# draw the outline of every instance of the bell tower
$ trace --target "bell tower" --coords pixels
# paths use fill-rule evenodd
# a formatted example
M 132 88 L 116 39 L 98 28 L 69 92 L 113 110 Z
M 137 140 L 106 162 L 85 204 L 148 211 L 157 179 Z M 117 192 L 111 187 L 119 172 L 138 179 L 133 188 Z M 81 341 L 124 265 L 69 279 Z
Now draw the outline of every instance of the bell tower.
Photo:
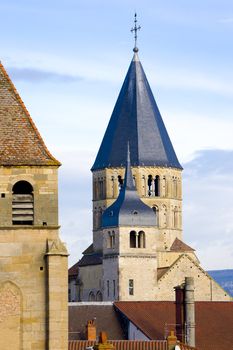
M 139 300 L 143 301 L 150 300 L 155 300 L 157 288 L 157 238 L 158 230 L 156 226 L 156 217 L 152 209 L 143 202 L 139 197 L 133 181 L 130 160 L 130 154 L 128 149 L 126 170 L 125 171 L 124 182 L 117 200 L 104 211 L 102 218 L 103 242 L 103 270 L 104 300 L 122 300 L 126 301 Z
M 176 238 L 182 240 L 182 168 L 178 160 L 149 85 L 138 55 L 138 49 L 134 48 L 134 55 L 116 103 L 92 169 L 93 177 L 93 233 L 94 249 L 100 252 L 102 245 L 101 220 L 102 214 L 117 198 L 124 179 L 124 171 L 126 164 L 125 155 L 127 151 L 127 141 L 130 145 L 132 173 L 135 185 L 140 199 L 154 211 L 158 230 L 158 243 L 157 250 L 163 252 L 168 250 Z
M 67 281 L 67 251 L 59 236 L 58 209 L 58 187 L 57 174 L 60 164 L 50 153 L 46 147 L 27 110 L 3 66 L 0 63 L 0 207 L 0 316 L 0 348 L 11 350 L 46 350 L 67 350 L 68 342 Z

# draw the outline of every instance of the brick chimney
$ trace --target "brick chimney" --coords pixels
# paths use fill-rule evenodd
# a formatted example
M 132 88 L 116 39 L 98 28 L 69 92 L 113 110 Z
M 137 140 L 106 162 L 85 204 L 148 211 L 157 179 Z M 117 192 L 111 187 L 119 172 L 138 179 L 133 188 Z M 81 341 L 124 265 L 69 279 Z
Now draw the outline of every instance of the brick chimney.
M 96 341 L 96 328 L 95 319 L 91 320 L 90 319 L 87 323 L 86 328 L 86 336 L 87 340 L 94 341 Z

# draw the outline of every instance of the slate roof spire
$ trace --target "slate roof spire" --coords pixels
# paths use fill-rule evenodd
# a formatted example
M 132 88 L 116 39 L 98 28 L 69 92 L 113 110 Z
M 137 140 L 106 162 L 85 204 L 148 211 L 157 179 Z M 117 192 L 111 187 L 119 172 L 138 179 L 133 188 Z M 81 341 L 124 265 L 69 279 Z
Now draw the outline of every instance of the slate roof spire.
M 31 117 L 12 82 L 0 61 L 0 165 L 5 166 L 59 166 L 60 162 L 53 157 L 47 148 Z
M 116 201 L 110 206 L 105 210 L 102 216 L 102 227 L 133 226 L 156 226 L 156 218 L 155 214 L 152 209 L 148 206 L 140 199 L 134 184 L 131 167 L 129 143 L 128 142 L 127 151 L 127 157 L 124 183 L 121 189 L 118 197 Z
M 131 162 L 132 166 L 156 166 L 177 168 L 182 169 L 174 150 L 160 113 L 154 98 L 136 50 L 135 52 L 119 95 L 103 139 L 95 161 L 92 170 L 97 170 L 109 167 L 115 168 L 127 165 L 125 156 L 127 149 L 127 142 L 129 139 L 131 154 Z

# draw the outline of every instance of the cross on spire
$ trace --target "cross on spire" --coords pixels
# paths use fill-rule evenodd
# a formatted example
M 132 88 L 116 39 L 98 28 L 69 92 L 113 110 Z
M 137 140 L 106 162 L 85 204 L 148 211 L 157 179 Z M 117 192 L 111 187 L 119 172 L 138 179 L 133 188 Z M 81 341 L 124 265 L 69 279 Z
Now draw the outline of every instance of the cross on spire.
M 137 43 L 137 33 L 141 28 L 140 24 L 138 27 L 137 24 L 137 13 L 135 13 L 134 18 L 134 28 L 133 26 L 131 30 L 132 34 L 134 32 L 135 45 L 134 46 L 133 50 L 135 53 L 138 52 Z

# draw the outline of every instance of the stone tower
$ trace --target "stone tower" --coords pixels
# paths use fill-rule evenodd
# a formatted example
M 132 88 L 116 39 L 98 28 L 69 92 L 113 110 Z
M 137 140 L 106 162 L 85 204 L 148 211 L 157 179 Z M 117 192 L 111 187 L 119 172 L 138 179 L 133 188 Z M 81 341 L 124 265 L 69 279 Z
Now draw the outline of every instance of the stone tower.
M 156 224 L 159 234 L 159 250 L 166 251 L 171 245 L 176 237 L 182 240 L 182 185 L 181 174 L 182 168 L 179 163 L 160 114 L 137 53 L 135 52 L 117 101 L 94 164 L 92 168 L 93 176 L 93 241 L 95 250 L 101 249 L 101 213 L 116 200 L 123 181 L 126 162 L 127 143 L 129 140 L 131 155 L 131 162 L 133 175 L 138 194 L 143 202 L 153 209 L 156 215 Z
M 67 250 L 59 238 L 58 209 L 58 189 L 57 172 L 60 164 L 49 152 L 14 86 L 2 65 L 0 65 L 0 205 L 0 348 L 11 350 L 67 350 L 68 343 L 67 310 Z
M 156 296 L 157 278 L 157 242 L 158 230 L 156 226 L 156 217 L 152 209 L 143 202 L 139 197 L 133 181 L 130 160 L 130 155 L 128 150 L 127 162 L 124 183 L 117 200 L 104 211 L 102 218 L 103 242 L 103 268 L 104 300 L 154 300 Z M 146 289 L 143 288 L 147 285 Z
M 78 277 L 76 282 L 78 287 L 78 300 L 84 301 L 117 300 L 175 300 L 174 287 L 182 284 L 187 276 L 194 278 L 196 291 L 195 296 L 196 300 L 230 300 L 230 296 L 201 268 L 193 248 L 183 242 L 182 233 L 182 183 L 181 176 L 182 168 L 177 158 L 138 56 L 138 49 L 135 48 L 133 57 L 92 169 L 93 177 L 93 243 L 83 253 L 83 257 L 78 263 Z M 131 151 L 127 161 L 127 143 Z

